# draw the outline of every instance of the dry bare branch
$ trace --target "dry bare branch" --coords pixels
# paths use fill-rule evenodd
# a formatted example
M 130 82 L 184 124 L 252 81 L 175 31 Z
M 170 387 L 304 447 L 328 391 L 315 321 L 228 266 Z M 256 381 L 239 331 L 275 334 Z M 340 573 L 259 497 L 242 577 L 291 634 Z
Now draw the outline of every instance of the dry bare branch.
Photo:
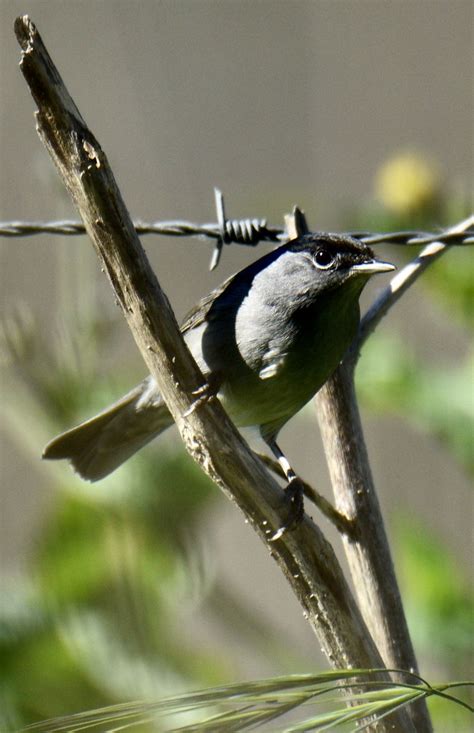
M 63 83 L 33 23 L 25 16 L 16 20 L 15 29 L 22 51 L 21 68 L 38 108 L 36 115 L 38 133 L 51 156 L 82 218 L 139 349 L 173 416 L 188 451 L 214 481 L 241 509 L 280 566 L 295 593 L 325 652 L 334 667 L 381 667 L 381 659 L 351 594 L 331 546 L 308 516 L 294 531 L 284 533 L 280 541 L 269 544 L 268 540 L 285 519 L 286 507 L 283 492 L 241 438 L 216 399 L 192 411 L 193 393 L 203 382 L 203 378 L 185 345 L 170 306 L 149 264 L 122 199 L 106 157 L 99 144 L 86 125 Z M 377 731 L 415 731 L 404 711 L 400 711 L 387 722 L 377 723 Z

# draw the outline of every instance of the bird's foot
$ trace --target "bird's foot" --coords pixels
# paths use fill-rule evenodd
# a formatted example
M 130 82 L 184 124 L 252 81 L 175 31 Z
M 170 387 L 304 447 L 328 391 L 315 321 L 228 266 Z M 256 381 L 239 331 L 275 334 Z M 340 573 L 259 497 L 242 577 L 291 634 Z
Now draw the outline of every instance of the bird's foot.
M 285 488 L 285 496 L 289 505 L 287 518 L 283 526 L 282 525 L 269 540 L 273 542 L 281 538 L 286 532 L 296 528 L 302 522 L 304 515 L 304 489 L 303 482 L 296 476 L 290 480 Z
M 215 380 L 209 379 L 209 380 L 196 389 L 192 391 L 191 395 L 195 398 L 188 409 L 185 412 L 183 416 L 186 417 L 193 413 L 194 411 L 208 402 L 213 398 L 217 396 L 218 390 L 218 385 Z

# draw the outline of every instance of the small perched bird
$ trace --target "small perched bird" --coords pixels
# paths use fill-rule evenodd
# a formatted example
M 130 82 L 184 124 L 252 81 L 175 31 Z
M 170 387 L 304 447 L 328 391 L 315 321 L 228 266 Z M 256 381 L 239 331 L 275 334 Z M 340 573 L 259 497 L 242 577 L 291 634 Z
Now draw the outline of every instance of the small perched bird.
M 197 304 L 184 321 L 181 330 L 187 345 L 208 382 L 237 426 L 258 426 L 262 437 L 278 460 L 291 486 L 297 477 L 275 441 L 282 426 L 312 398 L 339 364 L 357 331 L 360 315 L 358 297 L 372 274 L 393 270 L 393 265 L 376 259 L 370 248 L 353 238 L 336 234 L 306 234 L 275 249 L 231 277 Z M 91 481 L 103 479 L 137 451 L 171 425 L 173 421 L 153 378 L 149 376 L 121 399 L 96 416 L 55 438 L 45 448 L 43 457 L 47 459 L 68 459 L 80 476 Z

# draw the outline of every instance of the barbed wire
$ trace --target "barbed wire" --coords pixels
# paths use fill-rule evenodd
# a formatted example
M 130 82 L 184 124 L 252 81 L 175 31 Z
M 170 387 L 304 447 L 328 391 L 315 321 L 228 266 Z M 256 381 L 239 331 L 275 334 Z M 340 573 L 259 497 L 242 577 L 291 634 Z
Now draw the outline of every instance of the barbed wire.
M 474 227 L 463 234 L 440 232 L 424 232 L 413 230 L 377 233 L 358 230 L 343 232 L 349 236 L 355 237 L 370 245 L 385 243 L 408 245 L 424 245 L 434 241 L 442 241 L 452 245 L 474 244 Z M 201 224 L 180 220 L 149 222 L 134 219 L 133 224 L 138 235 L 150 234 L 181 237 L 192 236 L 217 239 L 222 235 L 218 223 L 205 223 Z M 24 237 L 43 234 L 64 235 L 84 235 L 86 231 L 83 223 L 75 220 L 59 220 L 50 222 L 36 221 L 8 221 L 0 222 L 0 237 Z M 227 220 L 226 225 L 230 243 L 243 244 L 253 246 L 263 241 L 278 241 L 287 234 L 284 228 L 267 226 L 265 220 L 251 219 L 239 219 L 237 220 Z M 252 235 L 247 238 L 241 233 L 248 229 Z
M 138 235 L 144 235 L 151 234 L 182 237 L 193 236 L 217 239 L 221 236 L 221 230 L 218 223 L 206 223 L 200 224 L 181 220 L 146 222 L 134 219 L 133 223 Z M 0 222 L 0 236 L 9 237 L 24 237 L 43 234 L 64 235 L 83 235 L 86 231 L 83 222 L 72 220 L 59 220 L 50 222 L 32 221 L 12 221 Z M 265 220 L 252 219 L 226 220 L 226 229 L 229 237 L 233 243 L 254 245 L 262 241 L 277 241 L 284 233 L 283 228 L 273 227 L 267 227 Z
M 223 244 L 237 244 L 249 246 L 255 246 L 261 242 L 277 242 L 287 239 L 287 232 L 285 228 L 268 226 L 266 220 L 257 218 L 227 219 L 225 215 L 224 200 L 221 192 L 215 188 L 215 196 L 218 222 L 201 224 L 180 220 L 145 222 L 136 219 L 133 224 L 138 235 L 159 235 L 177 237 L 193 237 L 216 240 L 216 244 L 211 258 L 210 269 L 214 269 L 218 265 Z M 414 230 L 376 233 L 367 231 L 350 231 L 344 233 L 356 238 L 368 245 L 377 245 L 383 243 L 410 246 L 425 246 L 433 242 L 440 242 L 447 245 L 474 245 L 474 216 L 473 225 L 463 232 L 449 230 L 434 232 L 426 232 Z M 23 237 L 47 234 L 73 236 L 86 234 L 85 226 L 82 222 L 73 220 L 47 221 L 10 221 L 0 222 L 0 237 Z

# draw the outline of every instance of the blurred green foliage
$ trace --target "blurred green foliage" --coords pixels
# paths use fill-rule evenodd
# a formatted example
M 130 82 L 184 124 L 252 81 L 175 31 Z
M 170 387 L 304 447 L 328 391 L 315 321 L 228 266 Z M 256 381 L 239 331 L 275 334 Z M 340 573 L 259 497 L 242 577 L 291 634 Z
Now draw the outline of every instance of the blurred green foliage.
M 29 566 L 23 575 L 2 578 L 2 601 L 0 607 L 0 675 L 3 690 L 0 708 L 0 729 L 9 731 L 36 720 L 133 699 L 155 698 L 186 688 L 213 684 L 231 677 L 231 665 L 217 645 L 205 645 L 185 629 L 194 611 L 204 603 L 215 627 L 237 628 L 263 650 L 269 651 L 268 629 L 232 592 L 214 579 L 213 564 L 196 526 L 218 494 L 208 479 L 184 453 L 175 439 L 173 448 L 165 438 L 97 486 L 80 481 L 64 463 L 45 464 L 51 475 L 55 501 L 31 549 Z M 37 457 L 38 446 L 65 425 L 101 407 L 131 384 L 127 368 L 115 370 L 113 380 L 98 377 L 99 342 L 106 336 L 100 323 L 81 323 L 74 340 L 63 328 L 52 349 L 35 341 L 33 320 L 18 315 L 3 325 L 3 360 L 9 363 L 3 400 L 8 429 L 21 448 Z M 280 654 L 278 643 L 272 646 L 272 654 Z
M 474 252 L 472 247 L 460 248 L 453 247 L 450 252 L 439 261 L 428 271 L 424 280 L 424 285 L 443 306 L 451 316 L 461 324 L 472 329 L 474 325 Z
M 217 644 L 204 647 L 186 631 L 189 615 L 205 601 L 214 625 L 229 629 L 273 658 L 290 659 L 292 652 L 276 635 L 269 641 L 267 624 L 259 621 L 229 589 L 215 582 L 212 563 L 197 527 L 202 514 L 209 512 L 216 491 L 192 462 L 163 439 L 96 487 L 77 480 L 63 464 L 48 464 L 55 501 L 37 536 L 26 571 L 16 577 L 3 577 L 0 611 L 0 727 L 9 731 L 39 719 L 140 698 L 156 698 L 185 688 L 214 684 L 233 677 L 230 664 Z M 34 318 L 22 312 L 3 323 L 4 424 L 23 449 L 33 453 L 53 435 L 112 401 L 132 384 L 126 365 L 115 364 L 113 377 L 102 377 L 98 346 L 104 354 L 111 324 L 85 309 L 62 324 L 51 348 L 39 338 Z M 367 407 L 378 412 L 396 413 L 442 442 L 470 474 L 474 472 L 473 431 L 474 414 L 473 355 L 467 350 L 463 360 L 441 367 L 423 361 L 409 345 L 382 331 L 369 340 L 357 373 L 358 392 Z M 422 524 L 400 520 L 395 535 L 406 605 L 417 649 L 436 649 L 437 664 L 456 677 L 472 672 L 472 596 L 463 570 Z M 346 214 L 347 227 L 378 230 L 432 228 L 433 223 L 450 224 L 465 217 L 464 203 L 448 195 L 441 181 L 425 169 L 424 187 L 413 185 L 417 162 L 406 160 L 394 170 L 400 187 L 406 170 L 420 203 L 414 208 L 407 196 L 398 196 L 396 208 L 387 201 L 372 202 Z M 474 255 L 459 248 L 448 252 L 417 285 L 463 330 L 472 325 L 474 302 Z M 440 722 L 448 732 L 446 707 L 435 706 Z M 455 730 L 469 729 L 463 712 Z M 385 191 L 392 190 L 385 170 Z M 413 249 L 405 250 L 403 257 L 413 257 Z
M 442 656 L 444 663 L 449 665 L 450 673 L 465 678 L 473 671 L 469 669 L 471 661 L 468 654 L 474 631 L 473 621 L 474 595 L 461 564 L 440 544 L 439 538 L 413 517 L 399 516 L 396 525 L 397 544 L 396 548 L 401 580 L 407 594 L 406 609 L 410 617 L 412 627 L 420 647 L 428 656 L 435 654 L 438 659 Z M 436 640 L 435 647 L 432 640 Z
M 403 593 L 405 609 L 418 652 L 425 660 L 425 666 L 434 668 L 438 677 L 441 671 L 449 679 L 473 679 L 474 592 L 462 564 L 440 543 L 440 539 L 418 520 L 408 516 L 400 515 L 395 524 L 396 545 L 395 550 L 399 577 Z M 469 731 L 473 717 L 466 711 L 437 699 L 431 699 L 429 705 L 437 730 L 450 731 Z M 474 696 L 471 689 L 470 701 L 472 705 Z
M 424 362 L 406 342 L 402 343 L 396 336 L 377 334 L 370 339 L 363 351 L 357 372 L 357 383 L 358 393 L 365 404 L 375 412 L 396 414 L 431 435 L 449 449 L 470 473 L 474 473 L 473 429 L 474 425 L 474 397 L 473 382 L 474 354 L 467 353 L 464 361 L 443 368 Z

